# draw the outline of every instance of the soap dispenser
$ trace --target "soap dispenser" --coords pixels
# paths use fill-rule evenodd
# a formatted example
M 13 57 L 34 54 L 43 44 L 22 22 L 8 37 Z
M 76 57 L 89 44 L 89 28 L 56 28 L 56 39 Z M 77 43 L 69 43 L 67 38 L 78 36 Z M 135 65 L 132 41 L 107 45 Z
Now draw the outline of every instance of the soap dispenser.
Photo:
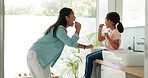
M 135 37 L 133 37 L 133 51 L 135 51 Z

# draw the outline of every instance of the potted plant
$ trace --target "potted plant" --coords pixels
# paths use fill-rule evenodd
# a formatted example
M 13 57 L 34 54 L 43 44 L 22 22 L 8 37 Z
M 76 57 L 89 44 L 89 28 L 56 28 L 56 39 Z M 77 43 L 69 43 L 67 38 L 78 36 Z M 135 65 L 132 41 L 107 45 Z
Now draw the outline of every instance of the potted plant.
M 69 71 L 64 71 L 63 74 L 70 74 L 70 73 L 74 75 L 74 78 L 78 78 L 78 72 L 79 66 L 82 62 L 82 60 L 79 55 L 80 51 L 80 49 L 71 48 L 67 48 L 67 51 L 66 49 L 64 53 L 66 54 L 66 57 L 59 58 L 63 61 L 63 65 L 64 63 L 66 67 L 64 68 L 67 70 Z M 72 54 L 69 54 L 70 53 Z

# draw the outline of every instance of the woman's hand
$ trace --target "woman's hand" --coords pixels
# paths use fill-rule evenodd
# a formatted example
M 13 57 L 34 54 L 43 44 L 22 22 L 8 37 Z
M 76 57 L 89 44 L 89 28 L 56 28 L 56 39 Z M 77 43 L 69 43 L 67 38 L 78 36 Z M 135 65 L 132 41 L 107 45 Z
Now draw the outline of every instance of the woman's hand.
M 86 49 L 88 48 L 92 48 L 95 47 L 91 44 L 89 45 L 88 46 L 87 44 Z
M 76 32 L 79 36 L 79 34 L 81 28 L 81 24 L 79 22 L 75 22 L 75 26 Z
M 80 30 L 81 28 L 81 24 L 79 22 L 75 22 L 75 28 L 76 30 Z

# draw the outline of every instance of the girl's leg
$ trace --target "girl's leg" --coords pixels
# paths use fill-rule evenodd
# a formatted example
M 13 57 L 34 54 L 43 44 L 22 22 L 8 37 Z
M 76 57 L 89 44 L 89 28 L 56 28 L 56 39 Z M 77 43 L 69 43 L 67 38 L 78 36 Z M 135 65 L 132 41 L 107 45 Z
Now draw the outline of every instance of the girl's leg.
M 98 51 L 97 51 L 87 55 L 86 58 L 85 72 L 85 78 L 90 78 L 91 76 L 92 71 L 93 67 L 93 62 L 95 59 L 99 59 L 103 60 L 102 55 L 102 50 Z
M 51 78 L 50 68 L 48 67 L 44 69 L 44 67 L 43 69 L 39 63 L 38 58 L 37 60 L 36 55 L 34 51 L 29 51 L 28 55 L 27 56 L 27 64 L 30 71 L 32 75 L 32 78 Z

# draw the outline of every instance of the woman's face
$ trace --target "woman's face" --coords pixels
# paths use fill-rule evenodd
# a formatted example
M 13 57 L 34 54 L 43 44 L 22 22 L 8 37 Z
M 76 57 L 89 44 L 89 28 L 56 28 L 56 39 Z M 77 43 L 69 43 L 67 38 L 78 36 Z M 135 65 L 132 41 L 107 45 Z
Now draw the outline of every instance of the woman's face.
M 74 22 L 76 18 L 73 11 L 72 11 L 70 15 L 68 16 L 66 16 L 67 24 L 67 26 L 73 26 L 74 24 Z

